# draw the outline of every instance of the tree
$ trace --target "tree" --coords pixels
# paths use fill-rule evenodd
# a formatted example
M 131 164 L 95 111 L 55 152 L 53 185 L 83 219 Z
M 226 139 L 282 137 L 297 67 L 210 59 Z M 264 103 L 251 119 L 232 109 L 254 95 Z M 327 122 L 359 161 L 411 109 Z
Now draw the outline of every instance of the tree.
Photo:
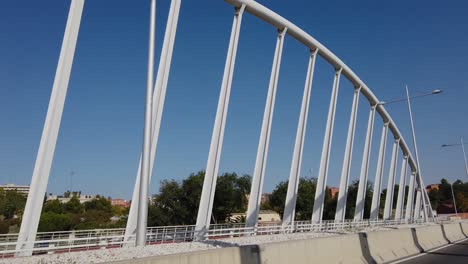
M 300 178 L 298 189 L 298 193 L 296 205 L 296 213 L 295 220 L 310 220 L 312 215 L 312 211 L 314 202 L 316 186 L 316 179 L 312 178 Z
M 309 220 L 312 215 L 313 204 L 315 195 L 316 183 L 316 178 L 300 178 L 298 189 L 298 192 L 296 204 L 295 219 L 298 220 Z M 270 205 L 273 210 L 277 212 L 283 217 L 286 197 L 288 185 L 288 182 L 284 181 L 278 184 L 273 191 L 270 197 Z M 327 191 L 328 195 L 325 196 L 326 202 L 330 202 L 331 197 L 329 189 Z M 329 215 L 329 213 L 324 213 L 324 215 Z
M 112 211 L 112 206 L 110 200 L 109 200 L 104 197 L 97 195 L 95 198 L 90 201 L 88 201 L 83 204 L 84 208 L 86 211 L 93 210 L 102 211 L 106 213 L 111 213 Z
M 223 222 L 229 217 L 231 213 L 236 212 L 244 212 L 246 209 L 247 200 L 246 196 L 249 192 L 250 180 L 248 177 L 244 176 L 239 178 L 236 173 L 226 173 L 218 178 L 217 182 L 213 208 L 213 217 L 216 222 Z
M 57 214 L 61 214 L 65 212 L 64 205 L 57 199 L 53 200 L 46 201 L 43 207 L 43 212 L 52 212 Z
M 186 212 L 184 206 L 181 202 L 182 201 L 183 191 L 179 183 L 173 180 L 169 181 L 165 180 L 161 182 L 160 190 L 159 194 L 153 196 L 155 202 L 150 205 L 149 210 L 148 224 L 152 226 L 177 225 L 184 224 L 186 218 L 185 216 Z
M 15 190 L 11 190 L 3 191 L 3 189 L 0 193 L 0 214 L 4 216 L 6 220 L 7 219 L 12 219 L 15 215 L 20 216 L 21 216 L 26 202 L 26 198 L 24 194 L 19 193 Z
M 270 205 L 273 210 L 279 213 L 281 217 L 283 217 L 284 211 L 285 202 L 287 193 L 288 186 L 288 182 L 284 181 L 283 181 L 278 184 L 277 184 L 270 197 Z
M 79 200 L 77 196 L 72 196 L 68 202 L 64 205 L 65 212 L 74 214 L 78 214 L 82 213 L 84 209 Z
M 195 174 L 193 172 L 187 179 L 183 180 L 182 185 L 183 194 L 182 201 L 186 208 L 186 213 L 184 221 L 187 224 L 195 224 L 196 222 L 201 194 L 204 179 L 205 171 L 200 171 Z
M 70 219 L 66 216 L 68 215 L 53 213 L 55 212 L 46 212 L 41 215 L 38 230 L 40 232 L 65 231 L 70 230 L 72 225 Z

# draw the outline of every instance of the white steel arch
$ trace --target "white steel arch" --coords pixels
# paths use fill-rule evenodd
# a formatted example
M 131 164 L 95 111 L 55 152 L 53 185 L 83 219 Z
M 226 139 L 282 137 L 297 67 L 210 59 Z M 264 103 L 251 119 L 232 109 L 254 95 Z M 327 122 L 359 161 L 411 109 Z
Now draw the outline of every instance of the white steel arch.
M 224 0 L 235 7 L 235 12 L 218 105 L 195 230 L 195 239 L 204 240 L 209 229 L 227 112 L 243 13 L 247 12 L 265 21 L 280 31 L 273 66 L 258 151 L 254 180 L 254 194 L 249 205 L 249 217 L 247 227 L 255 227 L 256 223 L 268 149 L 268 145 L 284 37 L 289 35 L 310 50 L 310 55 L 292 162 L 283 224 L 288 225 L 293 223 L 306 125 L 316 56 L 320 56 L 335 69 L 335 75 L 330 102 L 312 219 L 312 223 L 321 223 L 333 131 L 335 111 L 341 77 L 348 79 L 353 85 L 355 90 L 340 184 L 342 189 L 335 218 L 339 222 L 344 220 L 346 195 L 349 179 L 349 167 L 352 161 L 352 151 L 358 101 L 360 94 L 364 96 L 370 104 L 370 113 L 361 169 L 360 182 L 354 220 L 363 220 L 364 204 L 375 113 L 378 113 L 384 122 L 377 176 L 379 181 L 375 187 L 371 218 L 378 219 L 380 190 L 387 134 L 389 130 L 395 139 L 390 172 L 391 176 L 387 188 L 393 190 L 398 151 L 400 147 L 404 158 L 399 182 L 404 184 L 408 164 L 411 172 L 405 219 L 419 218 L 421 205 L 425 219 L 429 216 L 433 217 L 428 196 L 425 191 L 418 162 L 413 157 L 397 126 L 376 96 L 356 74 L 334 54 L 319 42 L 300 28 L 271 10 L 252 0 Z M 17 243 L 17 249 L 24 255 L 30 255 L 34 242 L 42 206 L 42 197 L 45 192 L 59 129 L 83 8 L 84 0 L 72 0 L 70 11 L 46 120 L 32 179 L 31 190 L 29 194 Z M 147 93 L 150 98 L 147 102 L 150 115 L 149 127 L 146 131 L 146 152 L 147 156 L 145 180 L 147 184 L 153 166 L 164 102 L 181 0 L 172 0 L 154 93 Z M 138 184 L 141 168 L 137 174 L 132 206 L 125 236 L 125 242 L 133 243 L 136 224 L 142 217 L 140 213 L 137 218 L 136 207 L 147 205 L 140 184 Z M 397 218 L 403 217 L 404 189 L 398 193 Z M 388 194 L 384 217 L 390 219 L 393 191 Z M 414 202 L 414 193 L 417 189 L 416 206 Z M 152 84 L 152 72 L 147 82 Z M 141 220 L 142 225 L 146 230 L 146 223 Z
M 226 0 L 224 1 L 236 7 L 245 7 L 245 11 L 255 16 L 277 28 L 288 28 L 287 34 L 295 39 L 311 50 L 316 50 L 319 55 L 336 69 L 340 69 L 340 74 L 346 78 L 356 87 L 361 87 L 360 91 L 362 94 L 381 117 L 388 126 L 388 130 L 392 133 L 394 138 L 398 140 L 398 144 L 404 156 L 408 156 L 408 163 L 412 171 L 417 173 L 415 179 L 418 186 L 424 186 L 416 162 L 411 153 L 397 126 L 382 104 L 375 95 L 359 77 L 345 64 L 334 54 L 314 38 L 293 23 L 276 13 L 262 5 L 252 0 Z M 356 212 L 355 219 L 362 218 L 363 209 L 359 212 Z M 426 213 L 432 216 L 432 210 L 429 205 Z M 427 195 L 423 195 L 423 202 L 429 203 Z M 314 217 L 314 222 L 319 222 L 321 217 Z M 365 197 L 365 191 L 361 191 L 363 197 Z M 365 168 L 369 164 L 363 164 Z M 292 203 L 288 199 L 286 203 Z M 291 216 L 289 216 L 288 222 L 291 220 Z M 370 129 L 370 136 L 372 133 L 372 129 Z M 316 212 L 321 215 L 320 210 Z M 360 184 L 366 184 L 365 182 Z M 317 205 L 320 207 L 323 205 Z

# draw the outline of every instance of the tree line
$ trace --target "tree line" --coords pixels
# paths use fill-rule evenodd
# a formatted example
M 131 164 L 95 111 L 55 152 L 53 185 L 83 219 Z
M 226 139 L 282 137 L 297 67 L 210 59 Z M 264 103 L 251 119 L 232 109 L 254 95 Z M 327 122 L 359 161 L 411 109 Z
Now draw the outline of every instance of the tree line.
M 78 198 L 79 192 L 68 192 L 69 201 L 65 203 L 55 200 L 45 201 L 42 211 L 39 226 L 39 232 L 125 227 L 128 215 L 128 209 L 118 206 L 112 206 L 110 200 L 102 196 L 97 196 L 92 200 L 81 204 Z M 200 171 L 190 175 L 182 181 L 170 180 L 162 180 L 158 193 L 152 196 L 148 211 L 148 226 L 193 225 L 196 221 L 205 172 Z M 243 213 L 247 211 L 248 197 L 250 191 L 251 179 L 250 175 L 238 175 L 234 173 L 224 173 L 218 177 L 217 182 L 212 213 L 212 223 L 225 223 L 233 213 Z M 15 233 L 19 231 L 19 227 L 26 200 L 25 196 L 15 191 L 5 191 L 0 188 L 0 233 Z M 311 220 L 316 186 L 316 178 L 300 178 L 297 200 L 295 220 Z M 284 181 L 277 184 L 266 202 L 261 204 L 261 209 L 268 210 L 273 210 L 283 215 L 288 182 Z M 433 189 L 428 192 L 433 209 L 445 204 L 451 204 L 453 200 L 451 192 L 451 187 L 447 180 L 442 179 L 438 189 Z M 458 212 L 468 212 L 468 182 L 464 183 L 458 179 L 453 185 Z M 358 189 L 359 181 L 353 181 L 348 188 L 345 218 L 350 219 L 354 218 L 355 205 Z M 323 217 L 326 221 L 334 219 L 337 202 L 337 195 L 332 196 L 331 190 L 327 186 L 326 191 Z M 368 182 L 365 198 L 364 219 L 369 218 L 373 191 L 372 183 Z M 394 191 L 393 208 L 395 208 L 399 186 L 395 184 Z M 386 189 L 381 192 L 381 213 L 385 203 Z M 408 190 L 408 186 L 406 186 L 404 202 L 406 205 Z

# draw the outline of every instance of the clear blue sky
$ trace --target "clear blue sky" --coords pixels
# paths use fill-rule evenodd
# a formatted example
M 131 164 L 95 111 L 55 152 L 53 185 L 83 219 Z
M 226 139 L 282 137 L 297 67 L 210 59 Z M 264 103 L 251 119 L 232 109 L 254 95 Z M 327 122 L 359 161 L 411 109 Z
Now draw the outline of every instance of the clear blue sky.
M 462 155 L 459 148 L 441 149 L 440 144 L 457 142 L 460 136 L 468 136 L 468 125 L 466 121 L 468 90 L 467 86 L 468 2 L 463 0 L 445 1 L 307 1 L 303 0 L 259 1 L 295 23 L 320 41 L 351 67 L 382 101 L 404 96 L 404 84 L 408 84 L 413 92 L 444 88 L 443 94 L 414 101 L 414 113 L 424 175 L 426 183 L 438 181 L 441 177 L 465 179 Z M 48 192 L 61 193 L 70 188 L 70 172 L 74 170 L 73 189 L 87 193 L 129 198 L 132 192 L 142 140 L 147 55 L 148 1 L 100 0 L 86 2 L 63 118 L 48 188 Z M 27 1 L 3 0 L 0 7 L 0 183 L 29 184 L 39 143 L 51 90 L 70 1 Z M 220 0 L 183 1 L 152 184 L 151 193 L 157 192 L 161 179 L 182 179 L 191 173 L 205 168 L 232 20 L 233 8 Z M 252 174 L 275 44 L 276 30 L 253 16 L 245 15 L 243 23 L 230 104 L 220 171 Z M 309 51 L 287 36 L 283 55 L 264 191 L 270 191 L 280 181 L 288 178 L 294 140 Z M 326 116 L 334 70 L 320 59 L 316 68 L 303 162 L 302 175 L 317 176 Z M 351 104 L 352 86 L 343 79 L 339 96 L 328 184 L 338 186 Z M 358 178 L 368 113 L 368 104 L 361 99 L 351 179 Z M 408 112 L 405 103 L 388 106 L 388 110 L 410 143 Z M 170 0 L 158 1 L 157 14 L 157 48 L 159 53 Z M 377 149 L 382 125 L 379 118 L 376 124 L 370 179 L 374 178 Z

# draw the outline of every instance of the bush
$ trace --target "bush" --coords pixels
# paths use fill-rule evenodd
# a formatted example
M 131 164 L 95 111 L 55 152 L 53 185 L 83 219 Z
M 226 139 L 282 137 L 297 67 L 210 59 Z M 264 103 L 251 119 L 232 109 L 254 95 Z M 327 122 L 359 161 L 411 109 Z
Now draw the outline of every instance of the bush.
M 0 234 L 7 234 L 9 231 L 9 226 L 10 226 L 8 222 L 9 221 L 1 221 L 0 224 Z
M 41 215 L 38 230 L 40 232 L 63 231 L 67 231 L 71 229 L 71 221 L 67 215 L 54 213 L 52 212 L 46 212 Z

